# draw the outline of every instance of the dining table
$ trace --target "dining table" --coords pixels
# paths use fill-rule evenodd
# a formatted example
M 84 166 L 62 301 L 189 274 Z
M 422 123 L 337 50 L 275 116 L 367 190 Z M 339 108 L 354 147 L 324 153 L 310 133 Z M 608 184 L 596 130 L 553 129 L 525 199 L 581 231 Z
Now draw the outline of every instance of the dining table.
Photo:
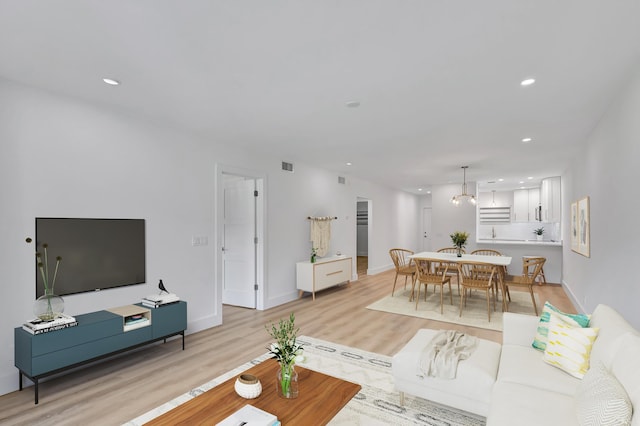
M 508 256 L 481 255 L 471 254 L 463 254 L 460 256 L 454 253 L 438 252 L 419 252 L 409 256 L 410 259 L 453 263 L 475 263 L 488 264 L 498 266 L 498 286 L 503 295 L 502 302 L 503 312 L 507 312 L 507 301 L 505 296 L 504 279 L 504 274 L 507 267 L 511 264 L 512 257 Z

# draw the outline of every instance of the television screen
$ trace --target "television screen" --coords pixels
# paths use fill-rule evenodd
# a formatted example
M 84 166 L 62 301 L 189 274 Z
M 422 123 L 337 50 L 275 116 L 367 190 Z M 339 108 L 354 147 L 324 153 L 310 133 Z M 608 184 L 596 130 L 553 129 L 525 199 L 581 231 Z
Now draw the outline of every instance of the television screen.
M 76 218 L 36 218 L 36 251 L 41 254 L 42 269 L 36 261 L 36 298 L 44 294 L 43 270 L 48 270 L 48 281 L 51 285 L 55 274 L 54 294 L 62 296 L 71 294 L 144 283 L 146 267 L 145 256 L 145 219 L 98 219 Z M 45 264 L 43 243 L 47 245 L 47 263 Z M 56 257 L 62 257 L 56 274 Z

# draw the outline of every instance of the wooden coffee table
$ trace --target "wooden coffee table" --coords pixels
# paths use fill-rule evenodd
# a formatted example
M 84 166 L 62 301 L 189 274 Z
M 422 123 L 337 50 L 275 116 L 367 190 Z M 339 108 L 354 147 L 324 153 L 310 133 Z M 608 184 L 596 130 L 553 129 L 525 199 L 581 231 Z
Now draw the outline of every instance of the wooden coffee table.
M 297 366 L 299 389 L 299 396 L 295 399 L 285 399 L 278 396 L 275 384 L 278 365 L 275 360 L 269 359 L 249 369 L 244 373 L 254 375 L 260 380 L 263 388 L 261 395 L 255 399 L 245 399 L 236 394 L 234 386 L 237 377 L 232 377 L 223 383 L 156 418 L 145 425 L 214 425 L 247 404 L 250 404 L 277 416 L 283 426 L 292 425 L 326 425 L 359 391 L 362 386 Z

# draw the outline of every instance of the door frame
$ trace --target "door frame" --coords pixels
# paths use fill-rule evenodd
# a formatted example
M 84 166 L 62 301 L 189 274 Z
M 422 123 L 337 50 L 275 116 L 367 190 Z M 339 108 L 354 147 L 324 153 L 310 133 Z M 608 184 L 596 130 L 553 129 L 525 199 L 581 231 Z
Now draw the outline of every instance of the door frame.
M 354 236 L 354 251 L 355 255 L 354 260 L 356 265 L 353 269 L 352 275 L 354 276 L 354 280 L 359 279 L 357 272 L 357 239 L 358 229 L 357 220 L 358 202 L 367 202 L 368 217 L 367 232 L 367 244 L 368 262 L 366 275 L 370 275 L 372 274 L 370 266 L 371 265 L 372 245 L 372 227 L 373 215 L 372 200 L 369 198 L 360 196 L 356 196 L 355 205 L 355 213 L 354 215 L 356 219 L 355 221 Z
M 266 186 L 266 173 L 244 168 L 216 163 L 215 168 L 216 187 L 214 220 L 216 245 L 215 250 L 215 308 L 223 323 L 222 312 L 222 287 L 223 283 L 222 270 L 222 253 L 224 229 L 224 179 L 223 174 L 230 174 L 254 179 L 256 183 L 256 188 L 259 194 L 256 198 L 256 234 L 258 241 L 256 248 L 256 283 L 258 287 L 256 294 L 256 310 L 264 310 L 266 293 L 265 284 L 266 269 L 265 258 L 266 236 Z

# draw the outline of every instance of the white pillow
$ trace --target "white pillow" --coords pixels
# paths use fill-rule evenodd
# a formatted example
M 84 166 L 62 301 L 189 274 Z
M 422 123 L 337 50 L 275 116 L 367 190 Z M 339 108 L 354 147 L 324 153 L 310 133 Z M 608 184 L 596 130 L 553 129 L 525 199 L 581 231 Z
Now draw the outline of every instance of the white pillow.
M 580 426 L 587 426 L 630 425 L 633 412 L 633 407 L 624 388 L 616 378 L 601 362 L 596 362 L 587 372 L 578 387 L 575 397 L 577 418 Z
M 575 377 L 581 379 L 585 374 L 589 368 L 589 360 L 591 349 L 596 338 L 599 330 L 598 328 L 575 328 L 552 317 L 551 316 L 549 324 L 549 329 L 547 345 L 543 356 L 543 360 L 548 363 L 557 367 Z
M 610 370 L 624 388 L 636 411 L 640 410 L 640 369 L 638 365 L 640 358 L 640 335 L 629 332 L 621 338 L 620 345 L 613 357 Z M 640 414 L 636 413 L 634 417 L 634 423 L 640 424 Z

